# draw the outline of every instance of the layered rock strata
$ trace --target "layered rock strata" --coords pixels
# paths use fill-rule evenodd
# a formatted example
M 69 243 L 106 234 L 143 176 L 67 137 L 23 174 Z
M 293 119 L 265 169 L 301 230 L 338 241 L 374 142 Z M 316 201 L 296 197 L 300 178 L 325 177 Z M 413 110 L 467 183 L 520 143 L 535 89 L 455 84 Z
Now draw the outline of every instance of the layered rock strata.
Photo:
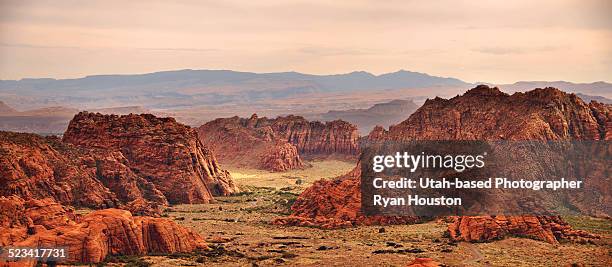
M 108 255 L 129 255 L 164 254 L 182 252 L 191 252 L 198 249 L 208 248 L 201 236 L 167 219 L 133 216 L 129 211 L 117 209 L 108 209 L 98 210 L 82 216 L 78 215 L 49 198 L 38 200 L 33 199 L 25 200 L 16 196 L 0 197 L 0 246 L 23 247 L 62 247 L 67 248 L 67 258 L 62 263 L 94 263 L 103 261 Z M 29 265 L 33 266 L 35 262 L 26 260 L 7 264 Z
M 441 140 L 610 140 L 612 119 L 611 106 L 595 102 L 587 104 L 573 94 L 568 94 L 553 88 L 537 89 L 527 92 L 510 95 L 503 93 L 497 88 L 479 86 L 461 95 L 448 100 L 439 98 L 429 100 L 406 120 L 386 131 L 381 127 L 376 127 L 366 139 L 370 141 Z M 487 241 L 502 238 L 509 235 L 529 237 L 553 243 L 560 239 L 597 238 L 582 231 L 575 231 L 559 217 L 543 216 L 486 216 L 482 217 L 457 217 L 448 227 L 452 239 L 470 241 Z M 358 214 L 359 210 L 359 176 L 356 168 L 352 175 L 333 181 L 320 181 L 302 193 L 292 208 L 295 212 L 290 216 L 274 222 L 280 224 L 321 226 L 326 227 L 331 226 L 327 221 L 342 217 L 352 224 L 369 224 L 368 219 L 361 219 L 357 216 L 347 216 L 347 214 Z M 390 223 L 380 219 L 377 223 Z
M 63 137 L 63 141 L 85 149 L 98 149 L 114 153 L 125 160 L 126 165 L 135 173 L 152 183 L 167 198 L 170 203 L 208 203 L 216 196 L 228 195 L 238 190 L 227 171 L 220 168 L 214 155 L 197 137 L 196 130 L 176 122 L 173 118 L 158 118 L 149 114 L 119 116 L 96 113 L 81 112 L 74 117 Z
M 50 197 L 61 203 L 70 205 L 97 209 L 104 208 L 123 208 L 142 215 L 159 215 L 164 207 L 168 204 L 165 197 L 154 185 L 135 173 L 128 166 L 126 160 L 120 152 L 110 152 L 98 149 L 85 150 L 63 143 L 55 137 L 43 137 L 33 134 L 0 132 L 0 196 L 16 195 L 26 199 L 38 199 Z
M 298 169 L 304 167 L 302 156 L 314 157 L 335 155 L 353 157 L 358 153 L 358 135 L 356 126 L 340 120 L 326 123 L 316 122 L 309 122 L 302 117 L 296 116 L 279 117 L 275 119 L 261 118 L 255 114 L 247 119 L 237 117 L 216 119 L 201 126 L 198 130 L 200 139 L 205 143 L 210 144 L 222 162 L 243 167 L 253 167 L 273 171 L 284 171 L 292 169 Z

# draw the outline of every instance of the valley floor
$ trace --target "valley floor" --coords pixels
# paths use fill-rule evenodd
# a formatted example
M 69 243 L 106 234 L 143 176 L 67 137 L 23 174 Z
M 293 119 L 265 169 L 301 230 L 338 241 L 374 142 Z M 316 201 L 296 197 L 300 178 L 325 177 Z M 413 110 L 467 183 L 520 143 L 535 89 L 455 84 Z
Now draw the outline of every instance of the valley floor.
M 611 249 L 612 221 L 585 217 L 572 217 L 567 219 L 577 228 L 593 231 L 608 237 L 600 245 L 567 243 L 555 245 L 524 238 L 511 238 L 489 243 L 454 243 L 443 237 L 446 227 L 445 221 L 435 221 L 414 225 L 368 226 L 334 230 L 300 227 L 285 227 L 268 224 L 272 220 L 289 214 L 291 205 L 303 189 L 319 178 L 331 178 L 347 172 L 353 167 L 354 163 L 335 161 L 311 162 L 313 168 L 282 173 L 270 173 L 254 170 L 230 170 L 238 183 L 246 192 L 233 196 L 217 198 L 217 203 L 204 205 L 178 205 L 170 207 L 164 215 L 202 234 L 210 245 L 211 251 L 192 254 L 149 256 L 133 259 L 115 259 L 115 261 L 158 266 L 267 266 L 272 265 L 297 266 L 404 266 L 416 257 L 429 257 L 451 266 L 562 266 L 574 263 L 581 263 L 591 266 L 609 266 L 612 261 Z M 303 181 L 296 185 L 298 179 Z

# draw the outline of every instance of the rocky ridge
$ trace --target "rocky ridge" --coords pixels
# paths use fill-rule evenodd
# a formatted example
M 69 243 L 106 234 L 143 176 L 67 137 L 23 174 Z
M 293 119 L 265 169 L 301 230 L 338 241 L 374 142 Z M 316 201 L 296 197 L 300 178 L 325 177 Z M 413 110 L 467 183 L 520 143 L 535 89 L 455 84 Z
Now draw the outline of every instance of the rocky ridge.
M 595 102 L 587 104 L 573 94 L 568 94 L 553 88 L 537 89 L 525 93 L 505 94 L 498 89 L 485 86 L 478 86 L 462 95 L 448 100 L 439 98 L 429 100 L 406 120 L 386 131 L 381 127 L 376 127 L 367 139 L 371 141 L 392 140 L 576 140 L 610 140 L 612 120 L 611 106 Z M 347 216 L 347 214 L 358 214 L 360 208 L 358 195 L 360 191 L 359 184 L 358 166 L 352 173 L 334 181 L 320 181 L 302 193 L 292 208 L 294 213 L 289 217 L 276 220 L 276 224 L 305 225 L 331 227 L 371 223 L 357 216 Z M 497 217 L 458 217 L 449 226 L 450 237 L 457 240 L 474 241 L 487 241 L 502 238 L 509 235 L 527 236 L 553 243 L 560 239 L 593 238 L 587 233 L 573 230 L 560 217 L 532 216 L 499 216 Z M 380 219 L 374 223 L 390 223 Z M 339 220 L 332 224 L 326 223 L 330 220 Z M 336 200 L 336 203 L 324 200 Z
M 560 240 L 581 240 L 596 239 L 599 237 L 585 231 L 572 229 L 570 225 L 558 216 L 501 216 L 487 216 L 453 217 L 451 223 L 448 228 L 450 238 L 456 241 L 461 241 L 480 242 L 501 239 L 507 236 L 522 236 L 551 243 L 556 243 Z
M 68 249 L 66 263 L 94 263 L 103 261 L 108 255 L 141 255 L 153 253 L 165 253 L 188 252 L 208 248 L 201 236 L 166 219 L 147 217 L 133 216 L 129 211 L 117 209 L 108 209 L 98 210 L 82 216 L 48 198 L 25 200 L 17 196 L 0 197 L 0 246 L 35 247 L 64 247 Z M 34 266 L 37 262 L 30 260 L 24 260 L 16 262 L 4 262 L 0 259 L 0 264 L 17 264 L 21 266 Z
M 272 223 L 278 225 L 309 226 L 318 227 L 329 229 L 350 227 L 358 225 L 404 224 L 409 224 L 422 222 L 424 218 L 405 216 L 366 216 L 361 213 L 361 200 L 360 181 L 361 169 L 358 165 L 355 169 L 345 175 L 332 180 L 320 180 L 316 182 L 302 193 L 291 207 L 293 214 L 287 217 L 275 219 Z
M 33 134 L 0 132 L 0 195 L 5 196 L 16 195 L 26 199 L 33 199 L 52 198 L 60 203 L 97 209 L 104 208 L 121 208 L 130 210 L 136 214 L 159 215 L 163 209 L 168 203 L 164 195 L 145 179 L 135 173 L 128 167 L 125 159 L 120 153 L 103 151 L 99 149 L 85 150 L 63 143 L 57 137 L 43 137 Z
M 153 184 L 167 198 L 170 203 L 208 203 L 216 196 L 226 195 L 239 191 L 226 170 L 221 169 L 214 155 L 197 137 L 196 130 L 176 122 L 173 118 L 159 118 L 149 114 L 134 115 L 134 114 L 120 116 L 95 113 L 81 112 L 74 117 L 63 137 L 63 142 L 71 144 L 84 149 L 98 149 L 114 153 L 135 173 Z
M 358 153 L 358 134 L 355 126 L 340 120 L 326 123 L 316 122 L 309 122 L 302 117 L 296 116 L 279 117 L 275 119 L 261 118 L 254 114 L 248 119 L 236 117 L 216 119 L 201 126 L 198 130 L 200 139 L 211 146 L 219 156 L 220 161 L 234 165 L 253 167 L 273 171 L 285 171 L 291 169 L 297 169 L 305 166 L 301 156 L 322 156 L 337 155 L 353 157 Z

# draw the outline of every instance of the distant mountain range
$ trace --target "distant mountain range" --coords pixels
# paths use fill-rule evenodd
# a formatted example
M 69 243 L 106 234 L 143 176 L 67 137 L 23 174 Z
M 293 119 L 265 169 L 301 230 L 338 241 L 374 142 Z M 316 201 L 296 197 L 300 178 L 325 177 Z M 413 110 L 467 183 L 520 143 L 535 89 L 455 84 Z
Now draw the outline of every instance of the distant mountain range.
M 340 119 L 347 121 L 356 125 L 359 129 L 360 135 L 366 135 L 377 125 L 387 128 L 391 125 L 396 124 L 404 120 L 417 109 L 419 106 L 411 100 L 394 100 L 389 102 L 376 104 L 369 108 L 365 109 L 334 110 L 321 114 L 307 115 L 306 117 L 311 120 L 330 121 Z
M 417 72 L 403 71 L 379 75 L 363 72 L 333 75 L 312 75 L 293 72 L 269 73 L 256 73 L 221 70 L 179 70 L 133 75 L 100 75 L 74 79 L 38 79 L 0 80 L 0 98 L 17 108 L 59 105 L 85 107 L 97 107 L 139 105 L 157 109 L 180 108 L 204 105 L 215 105 L 229 103 L 246 103 L 272 99 L 279 99 L 314 93 L 349 92 L 372 90 L 404 89 L 442 86 L 449 87 L 464 87 L 469 84 L 457 79 L 439 77 Z
M 112 106 L 130 106 L 137 105 L 152 109 L 177 109 L 233 103 L 251 103 L 317 94 L 344 93 L 348 92 L 355 93 L 406 89 L 429 88 L 456 88 L 456 94 L 475 85 L 455 78 L 438 77 L 423 73 L 401 70 L 396 72 L 377 75 L 362 71 L 332 75 L 314 75 L 295 72 L 261 73 L 241 72 L 226 70 L 177 70 L 133 75 L 97 75 L 74 79 L 57 79 L 45 78 L 13 80 L 0 80 L 0 99 L 19 110 L 53 106 L 67 106 L 75 108 L 102 108 Z M 554 86 L 565 91 L 612 98 L 612 84 L 601 82 L 582 84 L 558 81 L 556 82 L 519 82 L 512 84 L 498 85 L 504 91 L 509 92 L 530 90 L 536 87 Z M 438 92 L 434 90 L 421 90 L 420 96 L 433 97 Z M 394 98 L 414 97 L 402 95 Z
M 434 76 L 422 73 L 401 70 L 396 72 L 378 75 L 362 71 L 333 75 L 313 75 L 294 72 L 264 73 L 241 72 L 226 70 L 177 70 L 133 75 L 99 75 L 73 79 L 48 79 L 0 80 L 0 113 L 0 129 L 31 131 L 60 130 L 65 128 L 67 119 L 80 110 L 97 111 L 107 113 L 138 113 L 145 110 L 161 116 L 171 116 L 186 124 L 197 126 L 219 117 L 248 116 L 253 113 L 271 117 L 292 114 L 300 114 L 311 119 L 330 120 L 341 118 L 357 124 L 364 135 L 378 122 L 384 126 L 400 121 L 415 109 L 405 103 L 389 102 L 398 99 L 413 99 L 419 106 L 426 98 L 452 97 L 476 86 L 458 79 Z M 509 93 L 551 86 L 569 92 L 577 93 L 585 101 L 595 100 L 609 104 L 612 97 L 612 84 L 604 82 L 586 83 L 573 83 L 561 81 L 549 82 L 532 81 L 497 85 L 503 91 Z M 399 108 L 395 111 L 378 111 L 380 103 Z

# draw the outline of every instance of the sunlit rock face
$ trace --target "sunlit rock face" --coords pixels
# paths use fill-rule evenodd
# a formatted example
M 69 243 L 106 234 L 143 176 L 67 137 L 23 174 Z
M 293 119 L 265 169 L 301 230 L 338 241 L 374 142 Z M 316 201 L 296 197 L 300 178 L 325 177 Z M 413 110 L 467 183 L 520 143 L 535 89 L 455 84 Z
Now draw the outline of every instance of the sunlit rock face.
M 63 141 L 82 148 L 93 149 L 100 149 L 120 153 L 125 159 L 125 164 L 133 171 L 153 184 L 167 198 L 170 203 L 207 203 L 212 200 L 214 196 L 227 195 L 238 191 L 228 172 L 220 168 L 214 155 L 197 137 L 196 130 L 176 122 L 173 118 L 158 118 L 149 114 L 116 116 L 93 113 L 81 112 L 74 117 L 63 137 Z
M 381 127 L 376 127 L 366 139 L 370 141 L 438 140 L 610 140 L 612 131 L 612 109 L 610 105 L 593 102 L 587 104 L 575 95 L 566 93 L 554 88 L 537 89 L 523 93 L 505 94 L 498 89 L 485 86 L 479 86 L 449 100 L 437 98 L 426 101 L 424 105 L 402 122 L 386 131 Z M 341 225 L 369 224 L 370 222 L 383 223 L 403 223 L 420 220 L 416 218 L 399 221 L 397 217 L 377 218 L 361 218 L 359 214 L 360 205 L 359 166 L 354 171 L 334 181 L 320 181 L 302 193 L 292 208 L 295 212 L 291 216 L 277 220 L 277 224 L 302 225 L 316 225 L 326 227 Z M 498 239 L 508 236 L 525 236 L 553 243 L 561 239 L 589 238 L 596 237 L 580 231 L 575 231 L 559 217 L 543 216 L 484 216 L 480 217 L 455 217 L 449 228 L 452 239 L 470 241 L 486 241 Z M 606 185 L 589 185 L 606 189 Z

